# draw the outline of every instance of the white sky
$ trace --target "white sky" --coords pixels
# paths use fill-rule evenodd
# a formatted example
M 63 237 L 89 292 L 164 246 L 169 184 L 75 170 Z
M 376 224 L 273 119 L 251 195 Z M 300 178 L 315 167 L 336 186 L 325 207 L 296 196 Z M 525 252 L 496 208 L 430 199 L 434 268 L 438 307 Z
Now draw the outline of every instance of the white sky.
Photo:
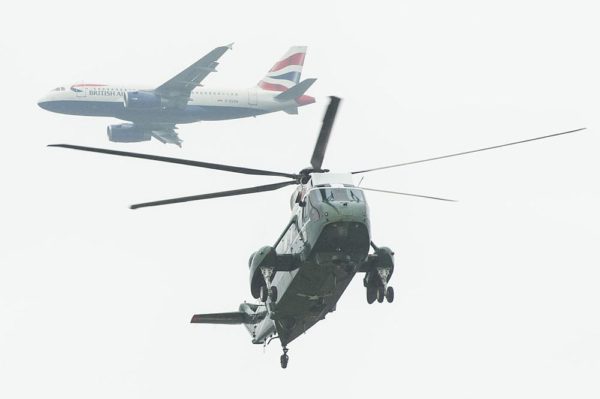
M 2 189 L 0 216 L 0 398 L 145 398 L 224 397 L 257 394 L 290 398 L 322 397 L 489 398 L 597 398 L 600 394 L 600 304 L 598 108 L 599 104 L 598 11 L 594 1 L 521 1 L 277 2 L 82 2 L 18 2 L 0 14 L 3 135 L 0 157 Z M 290 366 L 283 372 L 279 366 L 280 347 L 276 341 L 263 353 L 241 326 L 200 326 L 187 323 L 193 313 L 235 310 L 249 296 L 247 259 L 259 246 L 272 244 L 289 218 L 288 200 L 292 188 L 259 195 L 130 211 L 130 203 L 267 183 L 276 179 L 235 175 L 180 166 L 46 148 L 51 142 L 91 145 L 294 172 L 307 165 L 327 100 L 331 94 L 344 97 L 324 165 L 340 172 L 417 159 L 584 127 L 584 133 L 504 150 L 366 175 L 363 185 L 460 199 L 454 204 L 369 193 L 374 241 L 396 250 L 395 303 L 367 305 L 360 277 L 354 280 L 333 314 L 290 345 Z M 249 86 L 255 84 L 290 45 L 309 46 L 303 76 L 319 78 L 310 91 L 319 102 L 301 109 L 298 117 L 281 113 L 250 119 L 181 126 L 184 149 L 153 142 L 128 145 L 108 143 L 104 128 L 115 120 L 51 114 L 35 104 L 45 92 L 68 81 L 161 83 L 215 47 L 235 41 L 234 50 L 224 56 L 218 73 L 207 77 L 206 85 Z

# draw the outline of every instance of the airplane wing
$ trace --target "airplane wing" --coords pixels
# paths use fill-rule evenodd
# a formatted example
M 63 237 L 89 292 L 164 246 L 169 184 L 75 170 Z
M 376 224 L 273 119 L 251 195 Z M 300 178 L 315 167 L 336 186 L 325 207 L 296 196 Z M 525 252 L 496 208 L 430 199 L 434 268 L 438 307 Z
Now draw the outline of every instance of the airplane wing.
M 169 106 L 176 107 L 182 107 L 187 104 L 192 90 L 201 84 L 202 80 L 212 72 L 216 72 L 216 67 L 219 63 L 217 62 L 226 51 L 232 48 L 233 43 L 226 46 L 217 47 L 190 66 L 166 82 L 156 88 L 154 92 L 158 94 L 163 98 L 166 99 Z
M 174 144 L 180 147 L 183 141 L 179 137 L 175 131 L 176 127 L 175 125 L 161 125 L 159 126 L 151 126 L 150 128 L 152 137 L 153 137 L 164 144 Z

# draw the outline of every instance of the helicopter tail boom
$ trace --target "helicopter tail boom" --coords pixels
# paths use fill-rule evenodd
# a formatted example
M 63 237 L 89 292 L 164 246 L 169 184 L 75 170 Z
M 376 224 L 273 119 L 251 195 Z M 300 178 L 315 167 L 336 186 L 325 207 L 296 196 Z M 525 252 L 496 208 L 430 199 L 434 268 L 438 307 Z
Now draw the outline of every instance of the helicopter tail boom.
M 191 318 L 191 323 L 200 324 L 213 324 L 236 325 L 243 324 L 249 332 L 253 339 L 253 343 L 264 343 L 265 339 L 274 332 L 275 328 L 273 323 L 268 316 L 265 305 L 252 304 L 244 302 L 240 306 L 238 312 L 231 312 L 204 314 L 196 314 Z
M 196 314 L 191 318 L 191 323 L 208 324 L 229 324 L 233 325 L 238 324 L 243 324 L 249 321 L 249 318 L 247 314 L 243 312 L 229 312 L 225 313 L 201 314 Z

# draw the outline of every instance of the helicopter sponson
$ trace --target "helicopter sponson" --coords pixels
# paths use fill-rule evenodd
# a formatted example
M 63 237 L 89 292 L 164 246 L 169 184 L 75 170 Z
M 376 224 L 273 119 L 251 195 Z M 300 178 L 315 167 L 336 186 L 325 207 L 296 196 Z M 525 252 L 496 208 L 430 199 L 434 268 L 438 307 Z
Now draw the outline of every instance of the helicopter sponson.
M 260 298 L 265 299 L 265 295 L 268 295 L 268 286 L 272 281 L 275 272 L 290 271 L 295 270 L 301 266 L 300 256 L 296 254 L 278 254 L 273 246 L 264 246 L 252 254 L 249 260 L 250 276 L 250 287 L 251 295 L 256 299 Z

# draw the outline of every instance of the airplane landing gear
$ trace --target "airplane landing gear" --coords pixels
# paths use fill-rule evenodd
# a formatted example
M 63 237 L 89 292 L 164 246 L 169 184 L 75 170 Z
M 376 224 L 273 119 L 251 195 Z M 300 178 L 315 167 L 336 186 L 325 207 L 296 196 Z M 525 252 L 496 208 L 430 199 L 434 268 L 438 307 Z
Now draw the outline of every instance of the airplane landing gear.
M 289 358 L 287 354 L 288 350 L 284 345 L 283 349 L 283 353 L 280 358 L 281 367 L 284 369 L 287 368 L 287 363 L 288 365 Z

